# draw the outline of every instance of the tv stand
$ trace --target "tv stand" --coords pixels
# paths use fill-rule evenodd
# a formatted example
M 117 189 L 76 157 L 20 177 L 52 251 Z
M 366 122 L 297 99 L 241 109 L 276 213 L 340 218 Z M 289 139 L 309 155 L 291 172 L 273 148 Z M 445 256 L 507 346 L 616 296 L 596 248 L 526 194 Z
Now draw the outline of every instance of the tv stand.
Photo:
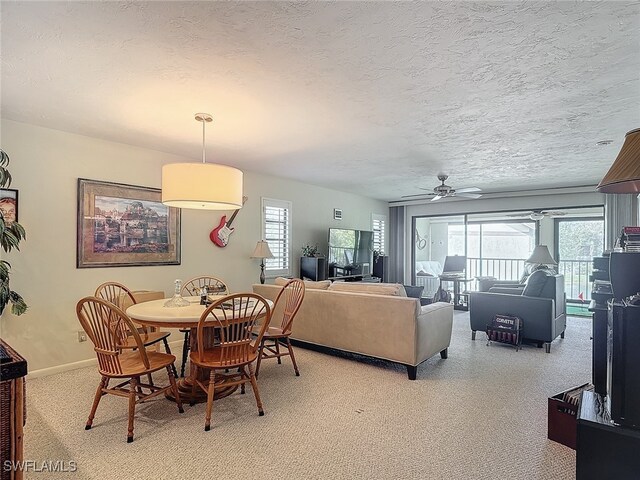
M 354 275 L 349 275 L 329 277 L 328 280 L 332 281 L 332 282 L 336 281 L 355 282 L 366 282 L 377 283 L 380 281 L 377 277 L 373 277 L 369 274 L 358 274 Z

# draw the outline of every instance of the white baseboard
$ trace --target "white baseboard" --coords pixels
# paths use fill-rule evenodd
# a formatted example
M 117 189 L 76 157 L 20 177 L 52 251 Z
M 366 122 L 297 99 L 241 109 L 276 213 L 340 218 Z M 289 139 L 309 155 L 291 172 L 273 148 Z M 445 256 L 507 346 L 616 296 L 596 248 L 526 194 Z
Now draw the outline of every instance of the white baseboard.
M 51 367 L 30 371 L 27 376 L 27 380 L 37 378 L 44 377 L 64 372 L 97 365 L 97 358 L 92 358 L 75 362 L 63 364 Z M 176 363 L 180 362 L 182 353 L 183 340 L 168 342 L 173 354 L 176 356 Z

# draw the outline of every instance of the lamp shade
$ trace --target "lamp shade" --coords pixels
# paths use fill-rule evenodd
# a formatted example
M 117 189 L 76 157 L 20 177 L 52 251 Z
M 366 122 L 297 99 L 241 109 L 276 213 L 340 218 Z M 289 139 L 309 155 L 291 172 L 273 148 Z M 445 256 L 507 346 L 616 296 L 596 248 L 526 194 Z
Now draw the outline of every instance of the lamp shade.
M 545 245 L 537 245 L 529 258 L 524 262 L 526 263 L 540 265 L 557 265 L 557 263 L 553 257 L 551 256 L 547 246 Z
M 208 163 L 202 163 L 176 163 L 164 165 L 162 169 L 162 203 L 172 207 L 195 209 L 222 210 L 238 209 L 242 207 L 243 185 L 243 171 L 228 166 Z
M 616 159 L 605 176 L 597 186 L 597 190 L 604 193 L 615 193 L 619 194 L 632 193 L 640 193 L 640 129 L 636 129 L 627 133 L 625 137 L 625 141 Z
M 267 242 L 263 240 L 258 241 L 253 253 L 250 258 L 262 258 L 260 259 L 269 258 L 275 258 L 271 251 Z

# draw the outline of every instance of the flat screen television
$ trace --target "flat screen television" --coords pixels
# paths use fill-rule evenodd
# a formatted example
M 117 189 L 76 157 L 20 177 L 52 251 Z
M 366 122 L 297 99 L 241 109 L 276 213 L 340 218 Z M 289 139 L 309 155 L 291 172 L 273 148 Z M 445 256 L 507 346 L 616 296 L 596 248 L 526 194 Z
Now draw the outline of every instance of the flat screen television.
M 328 245 L 329 249 L 328 256 L 328 262 L 331 276 L 358 275 L 366 275 L 371 274 L 373 259 L 373 232 L 353 229 L 329 228 L 329 234 Z

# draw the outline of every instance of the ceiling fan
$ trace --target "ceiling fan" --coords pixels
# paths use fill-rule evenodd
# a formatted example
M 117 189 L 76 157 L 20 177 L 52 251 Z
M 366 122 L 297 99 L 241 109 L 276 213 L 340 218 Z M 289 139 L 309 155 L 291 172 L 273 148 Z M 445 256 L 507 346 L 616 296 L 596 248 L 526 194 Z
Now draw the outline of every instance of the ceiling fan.
M 509 217 L 516 217 L 521 218 L 527 216 L 532 220 L 537 221 L 541 220 L 546 217 L 555 217 L 562 216 L 566 215 L 567 212 L 557 211 L 532 210 L 528 212 L 524 212 L 516 214 L 506 215 Z
M 482 191 L 477 187 L 470 187 L 459 189 L 454 189 L 444 183 L 448 179 L 448 175 L 440 174 L 437 177 L 442 183 L 434 188 L 432 194 L 431 192 L 422 194 L 410 195 L 404 196 L 400 198 L 405 198 L 429 196 L 434 196 L 430 201 L 434 201 L 448 197 L 459 197 L 475 199 L 482 197 L 481 193 L 475 193 Z

